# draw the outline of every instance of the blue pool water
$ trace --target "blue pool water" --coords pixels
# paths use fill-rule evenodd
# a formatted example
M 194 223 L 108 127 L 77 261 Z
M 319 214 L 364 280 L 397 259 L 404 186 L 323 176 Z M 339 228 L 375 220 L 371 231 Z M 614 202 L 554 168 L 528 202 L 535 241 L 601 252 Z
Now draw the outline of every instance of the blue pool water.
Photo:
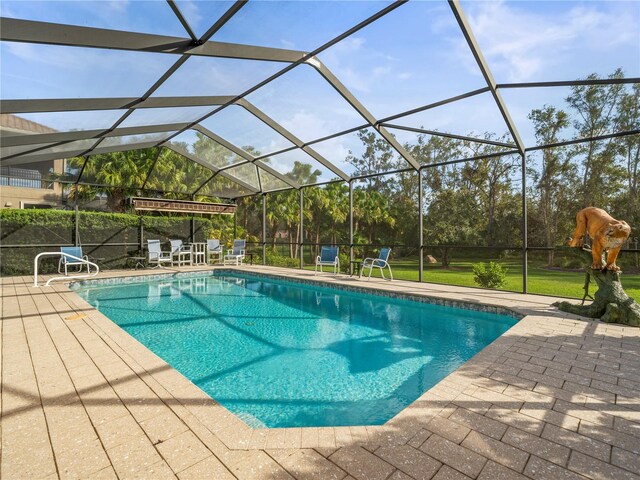
M 91 304 L 183 374 L 212 397 L 254 427 L 375 425 L 384 423 L 518 321 L 512 317 L 302 284 L 243 274 L 229 273 L 140 283 L 100 286 L 83 285 L 76 291 Z

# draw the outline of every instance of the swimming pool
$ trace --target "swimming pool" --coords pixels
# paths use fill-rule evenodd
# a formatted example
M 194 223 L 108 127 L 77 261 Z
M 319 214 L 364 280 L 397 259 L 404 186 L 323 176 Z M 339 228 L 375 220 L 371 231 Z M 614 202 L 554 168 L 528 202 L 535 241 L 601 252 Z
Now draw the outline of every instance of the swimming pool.
M 188 277 L 173 276 L 135 283 L 103 285 L 88 281 L 75 287 L 79 295 L 252 427 L 284 427 L 378 425 L 383 424 L 518 321 L 510 316 L 442 306 L 234 272 L 218 272 Z

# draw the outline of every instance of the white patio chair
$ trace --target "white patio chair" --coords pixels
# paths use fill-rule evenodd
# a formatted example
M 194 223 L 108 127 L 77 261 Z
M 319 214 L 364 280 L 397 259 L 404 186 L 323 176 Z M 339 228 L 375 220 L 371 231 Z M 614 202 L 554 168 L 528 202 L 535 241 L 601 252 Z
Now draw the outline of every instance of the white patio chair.
M 192 263 L 192 252 L 191 248 L 183 245 L 183 241 L 179 239 L 170 239 L 171 247 L 172 267 L 175 263 L 179 266 Z
M 223 252 L 221 244 L 219 239 L 207 239 L 207 264 L 211 263 L 213 257 L 215 257 L 216 261 L 219 262 L 221 261 Z
M 165 263 L 172 263 L 172 259 L 171 252 L 162 251 L 161 246 L 160 240 L 147 240 L 148 252 L 148 264 L 151 265 L 155 263 L 157 265 L 151 268 L 157 268 L 161 267 Z
M 233 249 L 229 249 L 224 257 L 223 263 L 226 265 L 230 264 L 237 265 L 241 265 L 245 255 L 246 251 L 246 241 L 242 239 L 234 239 Z

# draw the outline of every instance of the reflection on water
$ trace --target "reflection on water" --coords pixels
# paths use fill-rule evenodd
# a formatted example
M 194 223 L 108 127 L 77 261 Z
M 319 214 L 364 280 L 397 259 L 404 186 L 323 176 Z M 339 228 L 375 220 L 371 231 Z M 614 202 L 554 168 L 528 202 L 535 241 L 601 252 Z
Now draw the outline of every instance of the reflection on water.
M 79 291 L 88 301 L 217 400 L 253 426 L 265 425 L 271 427 L 382 424 L 515 323 L 513 318 L 312 286 L 242 275 L 235 276 L 212 276 L 183 278 L 170 281 L 110 286 Z

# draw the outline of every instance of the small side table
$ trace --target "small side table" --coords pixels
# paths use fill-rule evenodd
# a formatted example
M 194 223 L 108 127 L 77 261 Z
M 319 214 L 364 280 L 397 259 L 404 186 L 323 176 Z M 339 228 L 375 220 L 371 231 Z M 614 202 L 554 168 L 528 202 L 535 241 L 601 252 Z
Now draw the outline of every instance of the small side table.
M 207 244 L 203 242 L 195 242 L 191 244 L 192 260 L 191 266 L 200 265 L 206 265 L 206 250 Z
M 245 254 L 245 257 L 249 257 L 249 261 L 251 266 L 253 265 L 253 258 L 254 254 L 252 253 L 249 253 Z
M 146 267 L 146 257 L 141 257 L 135 256 L 133 257 L 129 257 L 134 263 L 135 261 L 134 269 L 137 270 L 138 268 L 145 269 Z

